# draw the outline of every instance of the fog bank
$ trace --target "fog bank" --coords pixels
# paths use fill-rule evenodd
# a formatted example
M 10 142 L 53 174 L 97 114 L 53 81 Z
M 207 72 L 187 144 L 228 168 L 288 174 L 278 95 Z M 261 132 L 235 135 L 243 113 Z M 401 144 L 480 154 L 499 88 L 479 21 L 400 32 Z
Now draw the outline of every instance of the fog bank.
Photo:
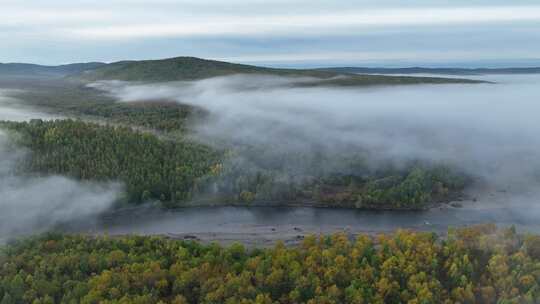
M 139 84 L 120 82 L 100 82 L 92 85 L 109 92 L 121 101 L 169 99 L 207 109 L 210 113 L 209 120 L 194 126 L 196 138 L 206 143 L 232 143 L 268 147 L 269 150 L 342 156 L 353 153 L 363 153 L 371 165 L 376 166 L 390 162 L 397 164 L 415 160 L 446 163 L 461 168 L 471 175 L 502 188 L 527 188 L 538 185 L 536 181 L 540 174 L 540 125 L 539 114 L 540 75 L 498 75 L 484 78 L 498 84 L 409 85 L 405 86 L 349 88 L 327 87 L 303 88 L 288 85 L 292 80 L 281 77 L 239 76 L 221 77 L 194 82 L 182 82 L 155 84 Z

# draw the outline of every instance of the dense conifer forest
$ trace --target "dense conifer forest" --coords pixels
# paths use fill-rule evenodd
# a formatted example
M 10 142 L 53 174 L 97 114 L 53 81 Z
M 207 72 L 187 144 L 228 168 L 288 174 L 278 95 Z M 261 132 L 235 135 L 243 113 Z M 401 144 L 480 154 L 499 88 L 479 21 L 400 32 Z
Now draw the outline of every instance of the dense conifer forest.
M 138 132 L 126 127 L 101 126 L 97 124 L 71 120 L 44 121 L 35 120 L 28 123 L 3 123 L 3 125 L 18 134 L 17 139 L 21 145 L 29 148 L 32 152 L 30 157 L 26 158 L 21 166 L 22 170 L 47 174 L 63 174 L 77 179 L 107 181 L 122 181 L 126 188 L 126 203 L 139 203 L 153 199 L 165 202 L 176 202 L 191 199 L 191 193 L 199 177 L 209 174 L 212 166 L 217 160 L 218 154 L 204 146 L 185 141 L 175 141 L 163 140 L 149 133 Z

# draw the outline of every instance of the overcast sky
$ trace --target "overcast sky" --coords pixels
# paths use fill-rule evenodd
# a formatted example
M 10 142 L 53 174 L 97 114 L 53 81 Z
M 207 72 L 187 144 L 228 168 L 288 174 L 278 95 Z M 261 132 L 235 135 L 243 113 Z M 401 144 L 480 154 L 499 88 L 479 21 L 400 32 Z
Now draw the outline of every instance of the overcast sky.
M 129 59 L 153 59 L 186 55 L 254 64 L 278 66 L 326 66 L 330 65 L 401 66 L 419 65 L 430 66 L 521 66 L 540 65 L 540 0 L 511 1 L 499 0 L 398 0 L 251 0 L 247 1 L 231 0 L 109 0 L 105 1 L 85 0 L 0 0 L 0 62 L 30 62 L 44 64 L 54 64 L 87 61 L 113 61 Z

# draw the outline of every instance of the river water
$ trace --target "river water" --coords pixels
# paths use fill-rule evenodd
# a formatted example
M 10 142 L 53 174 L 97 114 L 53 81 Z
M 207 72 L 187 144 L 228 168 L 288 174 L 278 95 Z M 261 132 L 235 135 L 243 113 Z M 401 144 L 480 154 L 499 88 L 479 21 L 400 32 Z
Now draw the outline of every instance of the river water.
M 90 222 L 85 220 L 64 229 L 64 231 L 97 235 L 163 235 L 179 239 L 197 240 L 205 243 L 216 242 L 225 245 L 237 242 L 253 247 L 271 247 L 278 241 L 283 242 L 287 245 L 295 245 L 308 235 L 325 235 L 342 232 L 352 236 L 359 234 L 391 233 L 399 229 L 429 232 L 444 236 L 449 229 L 481 224 L 493 223 L 500 227 L 515 226 L 519 232 L 540 233 L 539 212 L 533 209 L 524 209 L 511 205 L 491 206 L 480 201 L 464 201 L 462 208 L 454 208 L 448 205 L 421 212 L 411 211 L 371 211 L 348 209 L 314 208 L 306 207 L 196 207 L 185 208 L 173 211 L 162 211 L 150 208 L 144 208 L 121 212 Z
M 392 231 L 400 228 L 438 232 L 443 233 L 450 227 L 456 227 L 487 223 L 495 223 L 502 226 L 514 225 L 518 228 L 529 231 L 540 232 L 540 223 L 537 212 L 530 213 L 517 211 L 513 208 L 490 208 L 486 209 L 465 207 L 461 208 L 436 208 L 423 212 L 405 211 L 366 211 L 350 209 L 342 209 L 294 207 L 200 207 L 198 208 L 187 208 L 169 212 L 153 211 L 146 210 L 137 212 L 132 211 L 89 224 L 79 226 L 76 230 L 115 234 L 137 233 L 141 234 L 212 233 L 246 233 L 255 232 L 259 229 L 286 227 L 296 227 L 316 233 L 342 229 L 371 232 L 386 231 Z

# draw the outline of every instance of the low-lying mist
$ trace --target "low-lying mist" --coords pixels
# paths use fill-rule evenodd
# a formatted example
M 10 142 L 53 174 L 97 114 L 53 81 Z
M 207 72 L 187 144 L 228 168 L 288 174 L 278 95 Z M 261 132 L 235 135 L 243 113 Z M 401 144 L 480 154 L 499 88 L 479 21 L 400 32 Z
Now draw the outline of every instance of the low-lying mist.
M 60 223 L 77 220 L 84 221 L 90 221 L 93 217 L 109 208 L 121 192 L 120 186 L 112 184 L 102 185 L 104 184 L 83 183 L 59 176 L 34 176 L 22 175 L 18 173 L 18 167 L 24 157 L 28 157 L 29 152 L 16 146 L 11 138 L 7 133 L 0 130 L 0 240 L 9 238 L 19 235 L 44 231 L 51 228 Z
M 52 119 L 59 118 L 59 116 L 52 115 L 28 108 L 29 107 L 22 107 L 17 99 L 11 96 L 17 95 L 21 91 L 10 89 L 0 89 L 0 121 L 28 121 L 32 119 Z
M 329 160 L 333 155 L 344 156 L 360 153 L 374 169 L 392 162 L 395 167 L 413 161 L 449 164 L 500 189 L 533 190 L 540 175 L 540 128 L 538 96 L 540 96 L 540 75 L 488 77 L 497 84 L 468 84 L 381 86 L 349 88 L 335 87 L 295 87 L 296 80 L 280 77 L 236 75 L 193 82 L 177 82 L 154 84 L 129 83 L 116 81 L 94 83 L 92 86 L 109 92 L 121 101 L 130 102 L 144 100 L 167 99 L 204 108 L 211 114 L 208 119 L 193 126 L 196 139 L 208 144 L 240 144 L 268 149 L 275 152 L 302 153 L 313 156 L 303 167 L 319 158 L 315 156 L 325 155 L 325 165 L 332 170 L 348 170 Z M 290 162 L 291 169 L 296 165 Z

